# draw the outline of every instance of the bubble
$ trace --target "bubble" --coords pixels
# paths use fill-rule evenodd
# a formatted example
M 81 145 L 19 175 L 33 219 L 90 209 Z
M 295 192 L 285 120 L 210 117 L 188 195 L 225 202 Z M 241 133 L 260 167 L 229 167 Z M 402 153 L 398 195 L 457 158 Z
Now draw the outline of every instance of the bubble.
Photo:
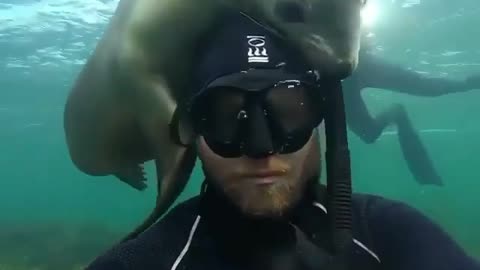
M 248 117 L 248 115 L 246 111 L 244 110 L 240 110 L 238 114 L 237 113 L 237 118 L 238 120 L 247 119 Z

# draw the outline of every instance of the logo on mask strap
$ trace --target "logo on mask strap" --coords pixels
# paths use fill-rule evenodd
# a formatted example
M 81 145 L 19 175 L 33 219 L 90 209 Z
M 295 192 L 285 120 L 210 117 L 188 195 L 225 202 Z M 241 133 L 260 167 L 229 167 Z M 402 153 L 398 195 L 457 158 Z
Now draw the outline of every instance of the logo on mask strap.
M 248 62 L 251 63 L 267 63 L 269 62 L 269 58 L 265 46 L 266 42 L 265 40 L 265 36 L 247 36 L 249 48 L 248 49 Z

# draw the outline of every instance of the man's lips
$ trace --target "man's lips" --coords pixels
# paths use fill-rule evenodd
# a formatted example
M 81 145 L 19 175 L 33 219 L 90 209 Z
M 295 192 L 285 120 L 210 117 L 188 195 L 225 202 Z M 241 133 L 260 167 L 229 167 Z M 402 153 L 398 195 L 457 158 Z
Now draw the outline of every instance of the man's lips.
M 270 168 L 263 168 L 261 169 L 251 169 L 246 172 L 239 173 L 241 174 L 239 175 L 243 177 L 260 178 L 282 176 L 286 174 L 288 170 L 281 168 L 274 168 L 276 169 Z
M 286 174 L 286 170 L 263 170 L 261 171 L 257 171 L 251 172 L 247 174 L 242 175 L 242 177 L 252 179 L 255 183 L 256 184 L 261 185 L 265 185 L 272 184 L 278 181 L 280 177 L 285 175 Z

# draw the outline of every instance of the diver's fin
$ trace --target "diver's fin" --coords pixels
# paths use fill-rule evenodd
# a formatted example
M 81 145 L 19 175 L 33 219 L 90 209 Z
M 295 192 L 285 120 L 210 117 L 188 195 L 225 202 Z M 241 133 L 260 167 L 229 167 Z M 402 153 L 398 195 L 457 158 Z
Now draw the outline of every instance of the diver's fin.
M 418 183 L 424 185 L 432 185 L 443 186 L 443 181 L 434 166 L 433 163 L 429 157 L 426 149 L 417 133 L 415 131 L 408 118 L 407 118 L 398 123 L 398 136 L 402 152 L 409 168 Z
M 143 222 L 143 223 L 125 237 L 121 242 L 124 242 L 135 238 L 146 230 L 158 220 L 170 207 L 175 201 L 184 189 L 190 177 L 195 164 L 196 158 L 197 157 L 195 145 L 192 145 L 187 148 L 183 149 L 182 157 L 174 168 L 165 174 L 161 173 L 159 170 L 160 167 L 159 160 L 155 160 L 157 172 L 157 180 L 158 190 L 156 203 L 155 207 L 151 213 Z
M 147 187 L 146 180 L 145 172 L 142 164 L 137 164 L 133 165 L 127 166 L 122 167 L 122 170 L 114 174 L 115 176 L 123 182 L 136 189 L 141 191 L 145 189 Z

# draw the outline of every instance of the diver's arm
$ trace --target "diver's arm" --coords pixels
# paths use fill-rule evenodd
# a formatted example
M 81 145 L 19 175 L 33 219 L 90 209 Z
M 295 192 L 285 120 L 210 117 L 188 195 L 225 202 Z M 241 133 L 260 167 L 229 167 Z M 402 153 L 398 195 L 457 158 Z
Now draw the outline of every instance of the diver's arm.
M 381 269 L 396 270 L 480 270 L 480 263 L 470 256 L 438 225 L 433 222 L 417 210 L 405 204 L 381 199 L 377 202 L 377 206 L 372 208 L 376 212 L 371 216 L 370 223 L 371 233 L 376 249 L 379 254 L 384 267 Z
M 452 80 L 441 78 L 428 78 L 416 72 L 408 70 L 400 66 L 392 64 L 373 56 L 369 55 L 364 60 L 364 64 L 360 63 L 359 69 L 361 68 L 359 76 L 362 80 L 362 85 L 365 87 L 378 88 L 390 90 L 397 92 L 418 96 L 434 97 L 452 93 L 467 91 L 473 89 L 472 88 L 467 81 L 459 80 Z

